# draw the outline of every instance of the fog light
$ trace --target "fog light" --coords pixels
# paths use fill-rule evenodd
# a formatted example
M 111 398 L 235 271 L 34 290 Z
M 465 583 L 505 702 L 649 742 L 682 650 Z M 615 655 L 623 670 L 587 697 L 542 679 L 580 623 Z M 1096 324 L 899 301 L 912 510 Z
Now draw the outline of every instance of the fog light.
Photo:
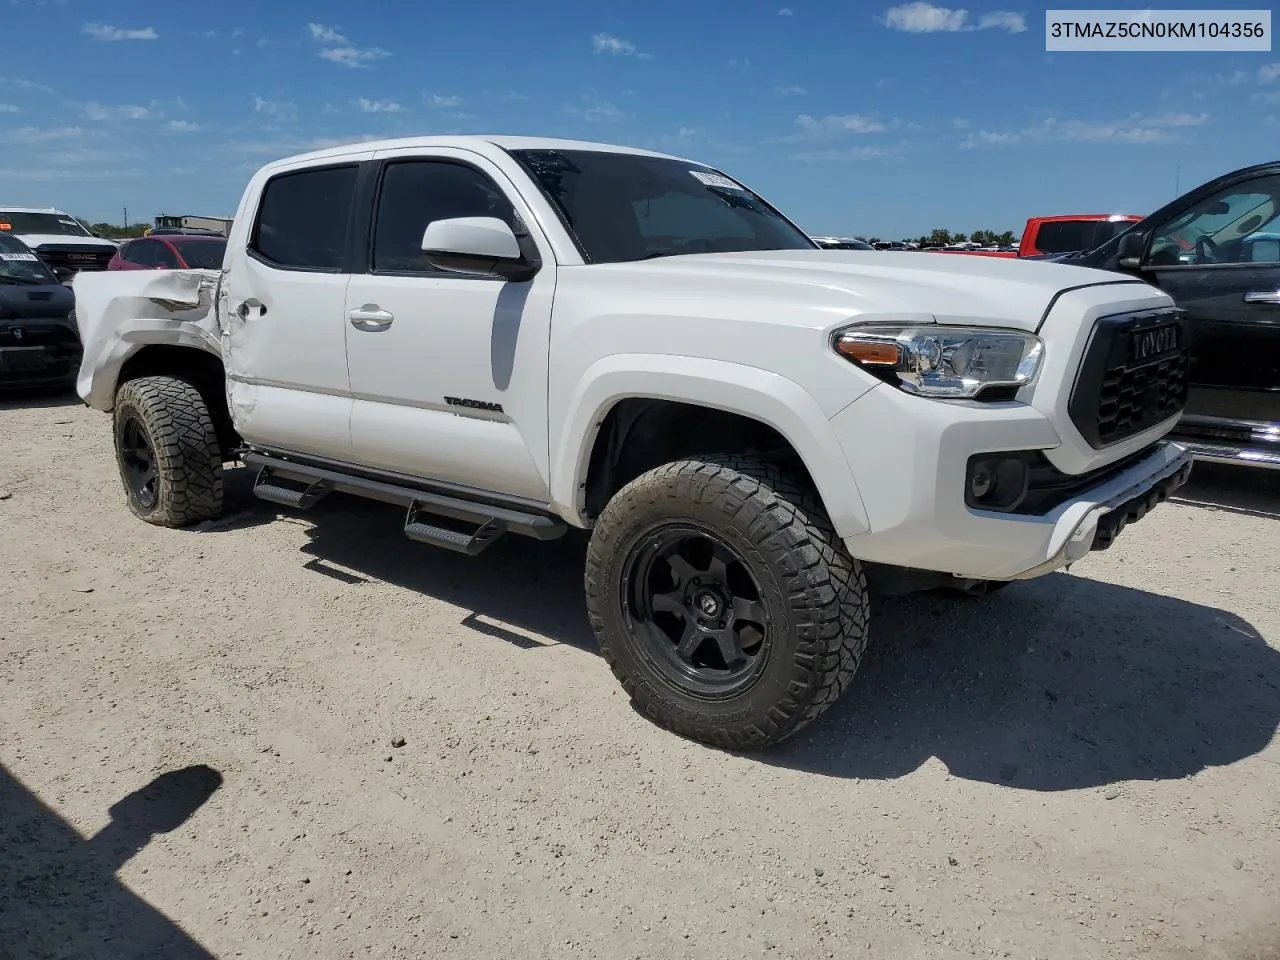
M 989 454 L 972 457 L 968 464 L 965 493 L 965 501 L 968 506 L 977 509 L 1004 511 L 1015 509 L 1027 495 L 1029 471 L 1025 456 L 1018 454 Z

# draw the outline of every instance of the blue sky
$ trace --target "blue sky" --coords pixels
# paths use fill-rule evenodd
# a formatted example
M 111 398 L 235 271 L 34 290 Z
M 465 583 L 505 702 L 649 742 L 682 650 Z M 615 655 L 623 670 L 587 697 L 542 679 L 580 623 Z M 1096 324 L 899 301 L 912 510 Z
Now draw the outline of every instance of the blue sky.
M 566 136 L 662 149 L 719 166 L 752 186 L 814 233 L 915 235 L 933 228 L 1015 230 L 1031 215 L 1077 212 L 1149 212 L 1183 190 L 1236 167 L 1280 157 L 1280 53 L 1054 53 L 1044 51 L 1044 8 L 1004 2 L 966 7 L 853 0 L 649 0 L 645 3 L 553 2 L 425 3 L 219 0 L 215 3 L 0 0 L 5 54 L 0 65 L 0 204 L 55 205 L 90 220 L 149 219 L 158 213 L 231 213 L 252 170 L 265 161 L 333 142 L 418 133 L 499 133 Z M 1164 1 L 1163 8 L 1208 6 Z

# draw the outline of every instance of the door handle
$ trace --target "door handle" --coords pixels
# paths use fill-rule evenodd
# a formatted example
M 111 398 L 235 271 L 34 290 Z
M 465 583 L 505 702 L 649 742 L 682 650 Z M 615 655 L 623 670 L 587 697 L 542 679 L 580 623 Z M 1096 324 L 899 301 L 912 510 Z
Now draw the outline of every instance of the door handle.
M 1245 303 L 1255 303 L 1280 305 L 1280 289 L 1273 291 L 1261 291 L 1247 292 L 1242 296 Z
M 266 305 L 256 298 L 248 298 L 237 305 L 235 309 L 236 314 L 243 320 L 247 320 L 251 310 L 257 311 L 259 317 L 265 316 L 267 310 Z
M 380 308 L 375 304 L 366 304 L 359 308 L 349 311 L 349 319 L 353 327 L 367 331 L 379 331 L 387 329 L 394 320 L 393 314 Z

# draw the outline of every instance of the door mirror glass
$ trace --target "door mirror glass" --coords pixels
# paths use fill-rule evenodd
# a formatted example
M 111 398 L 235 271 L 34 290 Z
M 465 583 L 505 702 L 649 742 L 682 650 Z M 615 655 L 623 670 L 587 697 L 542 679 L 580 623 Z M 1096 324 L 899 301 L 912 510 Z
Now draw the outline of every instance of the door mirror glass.
M 494 275 L 513 280 L 528 280 L 536 271 L 537 267 L 524 257 L 519 241 L 510 226 L 502 220 L 491 217 L 459 217 L 432 221 L 424 232 L 421 247 L 429 263 L 438 269 L 458 273 Z
M 1117 253 L 1119 267 L 1127 269 L 1136 269 L 1140 264 L 1145 246 L 1145 236 L 1140 232 L 1135 230 L 1125 234 L 1120 238 Z

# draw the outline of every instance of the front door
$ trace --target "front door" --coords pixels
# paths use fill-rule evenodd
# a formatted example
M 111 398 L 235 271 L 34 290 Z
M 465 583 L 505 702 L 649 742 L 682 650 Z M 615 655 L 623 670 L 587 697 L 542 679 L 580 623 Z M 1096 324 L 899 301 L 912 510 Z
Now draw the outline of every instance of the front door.
M 1271 174 L 1235 184 L 1155 230 L 1142 269 L 1145 278 L 1170 294 L 1186 313 L 1192 340 L 1187 415 L 1238 421 L 1280 422 L 1280 175 Z
M 241 436 L 251 445 L 345 461 L 350 455 L 350 386 L 347 368 L 345 298 L 350 275 L 348 231 L 361 161 L 372 158 L 371 151 L 323 167 L 309 166 L 273 175 L 263 187 L 255 221 L 230 242 L 243 245 L 231 258 L 222 294 L 223 344 L 234 422 Z
M 471 152 L 441 148 L 424 157 L 421 150 L 384 151 L 366 272 L 354 274 L 346 290 L 346 337 L 352 397 L 352 446 L 354 462 L 399 474 L 545 502 L 549 499 L 547 416 L 548 343 L 555 269 L 550 245 L 533 229 L 544 267 L 531 281 L 519 282 L 439 271 L 426 263 L 421 246 L 426 225 L 437 219 L 486 216 L 532 225 L 533 217 L 501 170 Z

